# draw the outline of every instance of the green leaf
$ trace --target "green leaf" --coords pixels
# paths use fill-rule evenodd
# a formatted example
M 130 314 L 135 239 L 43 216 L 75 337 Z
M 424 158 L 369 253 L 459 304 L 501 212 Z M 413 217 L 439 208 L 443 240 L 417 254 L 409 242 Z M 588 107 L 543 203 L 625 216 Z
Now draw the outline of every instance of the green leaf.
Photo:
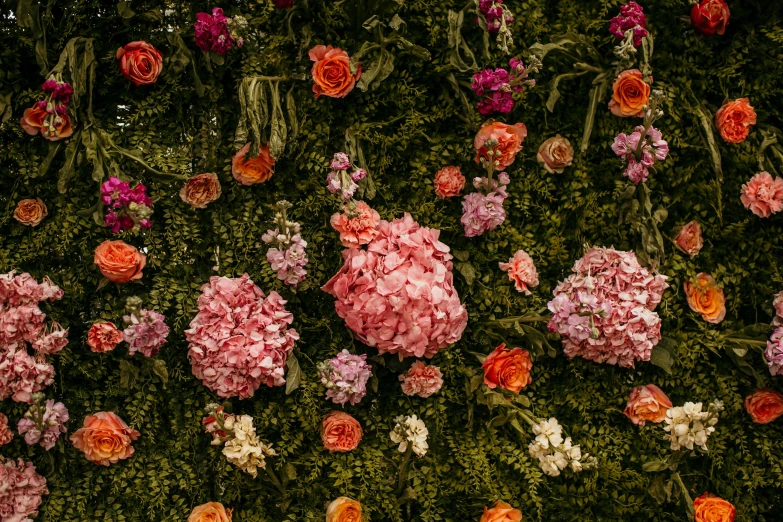
M 61 145 L 61 141 L 56 142 L 49 142 L 49 150 L 47 155 L 42 162 L 39 167 L 37 171 L 34 171 L 33 177 L 41 177 L 45 175 L 49 168 L 54 158 L 59 150 Z
M 301 369 L 299 365 L 298 360 L 293 353 L 288 356 L 286 363 L 287 372 L 286 381 L 286 386 L 285 390 L 286 396 L 290 394 L 300 386 L 301 378 Z
M 297 473 L 296 469 L 293 464 L 289 463 L 282 467 L 281 474 L 281 480 L 284 485 L 296 479 L 297 477 Z
M 120 361 L 120 385 L 122 388 L 131 389 L 134 387 L 139 375 L 139 369 L 128 360 L 124 359 Z
M 656 461 L 652 461 L 644 463 L 642 467 L 644 471 L 649 472 L 658 472 L 667 470 L 670 468 L 668 463 L 666 461 L 658 460 Z
M 472 264 L 467 262 L 458 262 L 453 264 L 464 278 L 469 287 L 472 285 L 476 278 L 477 274 Z
M 68 183 L 76 176 L 76 167 L 78 147 L 80 132 L 76 132 L 70 139 L 65 150 L 65 162 L 59 172 L 59 177 L 57 185 L 58 190 L 62 195 L 66 192 Z
M 594 84 L 590 91 L 590 100 L 586 117 L 584 130 L 580 148 L 582 152 L 586 151 L 588 147 L 594 124 L 595 117 L 598 105 L 602 100 L 610 84 L 608 73 L 601 73 L 596 78 L 593 83 Z
M 153 360 L 152 370 L 155 375 L 160 379 L 164 389 L 165 389 L 166 385 L 168 382 L 169 376 L 166 364 L 163 359 L 157 358 Z
M 674 362 L 674 359 L 671 353 L 659 343 L 653 349 L 650 358 L 651 363 L 661 368 L 669 374 L 672 374 L 672 366 Z
M 546 103 L 546 107 L 550 112 L 554 112 L 554 107 L 560 97 L 560 93 L 557 87 L 563 79 L 581 76 L 587 73 L 588 71 L 567 73 L 556 76 L 552 81 L 550 87 L 550 92 L 549 97 Z
M 125 0 L 120 0 L 117 5 L 118 14 L 119 14 L 121 18 L 126 19 L 130 19 L 136 15 L 135 11 L 133 11 Z
M 272 111 L 271 126 L 269 146 L 270 154 L 273 158 L 278 159 L 284 154 L 287 137 L 287 128 L 282 109 L 279 91 L 279 81 L 269 82 L 272 101 Z

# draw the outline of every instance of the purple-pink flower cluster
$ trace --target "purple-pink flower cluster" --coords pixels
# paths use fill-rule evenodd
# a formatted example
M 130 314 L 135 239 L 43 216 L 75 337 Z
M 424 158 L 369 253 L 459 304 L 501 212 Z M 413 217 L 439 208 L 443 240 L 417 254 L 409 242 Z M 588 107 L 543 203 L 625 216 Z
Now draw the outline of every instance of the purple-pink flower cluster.
M 557 332 L 563 337 L 564 353 L 570 358 L 577 356 L 600 363 L 617 364 L 623 367 L 633 367 L 635 360 L 649 361 L 653 348 L 661 338 L 660 330 L 661 320 L 654 310 L 661 301 L 663 292 L 669 286 L 666 282 L 666 276 L 653 274 L 640 265 L 634 253 L 607 248 L 591 248 L 572 268 L 573 273 L 556 287 L 553 300 L 548 303 L 548 308 L 553 314 L 548 324 L 549 330 Z
M 51 77 L 43 83 L 42 90 L 47 96 L 47 100 L 38 102 L 39 109 L 45 110 L 52 115 L 57 114 L 62 115 L 66 113 L 68 105 L 74 92 L 72 87 L 69 83 L 57 80 L 53 77 Z
M 338 151 L 334 156 L 330 164 L 331 170 L 327 176 L 327 187 L 330 192 L 334 194 L 340 194 L 343 200 L 348 200 L 352 198 L 358 187 L 357 182 L 365 178 L 367 174 L 366 170 L 353 166 L 348 155 Z
M 44 402 L 42 397 L 34 397 L 35 401 L 19 422 L 17 427 L 20 435 L 24 435 L 25 442 L 29 445 L 38 444 L 48 451 L 55 445 L 60 436 L 67 431 L 65 424 L 69 419 L 69 413 L 64 404 L 50 399 Z
M 536 80 L 528 80 L 528 73 L 523 62 L 512 57 L 509 63 L 510 72 L 503 68 L 487 69 L 474 74 L 471 86 L 474 91 L 481 99 L 478 104 L 478 112 L 483 115 L 489 115 L 495 112 L 506 114 L 510 113 L 514 106 L 513 92 L 522 92 L 526 85 L 534 85 Z
M 503 23 L 507 25 L 513 23 L 514 19 L 513 15 L 510 12 L 503 4 L 503 0 L 479 0 L 479 11 L 484 17 L 487 27 L 490 32 L 495 32 L 499 31 Z
M 466 237 L 474 237 L 496 228 L 505 221 L 506 215 L 503 204 L 508 195 L 506 187 L 510 180 L 507 173 L 501 172 L 496 180 L 489 181 L 487 177 L 478 177 L 473 179 L 473 184 L 477 191 L 465 195 L 462 202 L 463 212 L 460 222 L 463 226 Z
M 358 404 L 366 394 L 366 385 L 372 374 L 371 366 L 366 361 L 366 354 L 354 355 L 343 349 L 336 357 L 319 363 L 318 368 L 322 384 L 327 388 L 326 397 L 336 404 L 344 405 L 345 403 Z
M 662 139 L 662 133 L 653 127 L 649 126 L 645 132 L 645 126 L 637 126 L 631 136 L 621 132 L 615 139 L 612 148 L 616 155 L 623 158 L 628 162 L 623 174 L 636 184 L 646 182 L 649 172 L 649 168 L 653 167 L 656 161 L 664 161 L 668 155 L 669 150 L 668 143 Z
M 633 30 L 633 43 L 635 47 L 640 47 L 642 40 L 649 32 L 645 29 L 646 23 L 646 17 L 641 6 L 635 2 L 631 1 L 620 7 L 620 14 L 611 19 L 609 30 L 618 40 L 625 40 L 625 33 L 629 30 Z
M 764 355 L 769 367 L 769 371 L 773 376 L 778 375 L 783 375 L 783 290 L 774 296 L 773 303 L 775 314 L 772 323 L 774 330 L 770 338 L 767 342 L 766 348 Z
M 171 329 L 165 323 L 165 317 L 161 314 L 154 311 L 141 309 L 143 310 L 134 311 L 123 317 L 124 322 L 128 325 L 122 332 L 123 340 L 129 344 L 129 356 L 138 352 L 142 353 L 145 357 L 153 357 L 158 354 Z
M 189 344 L 189 356 L 194 376 L 202 380 L 203 384 L 222 397 L 250 398 L 262 383 L 268 386 L 279 386 L 285 383 L 284 370 L 287 357 L 292 351 L 299 334 L 289 326 L 293 321 L 293 315 L 284 308 L 285 302 L 277 292 L 270 292 L 269 297 L 245 274 L 239 278 L 220 277 L 214 276 L 201 288 L 202 293 L 198 301 L 198 312 L 185 334 Z
M 300 224 L 288 220 L 286 210 L 292 206 L 286 201 L 280 201 L 277 205 L 278 211 L 275 215 L 276 227 L 262 235 L 263 242 L 274 246 L 268 250 L 266 256 L 271 268 L 277 272 L 278 279 L 289 285 L 296 287 L 299 283 L 305 279 L 307 272 L 304 268 L 308 263 L 308 259 L 305 250 L 307 243 L 301 236 Z
M 233 46 L 241 47 L 243 44 L 243 39 L 232 34 L 229 27 L 232 19 L 225 16 L 222 8 L 216 7 L 212 9 L 212 14 L 200 12 L 196 14 L 196 21 L 194 24 L 194 31 L 196 44 L 202 52 L 207 53 L 211 51 L 224 56 Z
M 37 473 L 34 465 L 30 462 L 26 462 L 22 459 L 14 460 L 0 456 L 0 519 L 4 522 L 30 522 L 38 513 L 38 509 L 42 501 L 42 496 L 48 494 L 45 477 Z
M 152 214 L 152 201 L 146 193 L 146 186 L 138 182 L 132 189 L 129 182 L 123 181 L 113 176 L 101 185 L 102 202 L 108 208 L 105 217 L 105 226 L 111 228 L 113 233 L 130 230 L 136 232 L 141 228 L 151 228 L 150 218 Z

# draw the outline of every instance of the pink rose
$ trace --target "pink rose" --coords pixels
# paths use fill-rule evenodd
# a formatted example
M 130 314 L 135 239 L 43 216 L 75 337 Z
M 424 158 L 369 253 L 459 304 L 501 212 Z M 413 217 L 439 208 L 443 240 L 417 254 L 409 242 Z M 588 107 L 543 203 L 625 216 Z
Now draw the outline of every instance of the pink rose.
M 423 398 L 427 398 L 436 393 L 440 390 L 443 384 L 442 375 L 438 367 L 424 364 L 422 361 L 415 361 L 409 370 L 399 376 L 403 393 L 410 396 L 416 395 Z
M 460 168 L 456 166 L 447 166 L 437 172 L 433 182 L 436 194 L 439 198 L 443 199 L 460 195 L 461 190 L 465 187 L 466 179 L 462 174 Z
M 523 292 L 527 295 L 532 295 L 528 287 L 536 287 L 539 283 L 537 271 L 531 257 L 523 250 L 518 250 L 508 263 L 499 262 L 500 269 L 508 272 L 509 279 L 515 283 L 515 287 L 519 292 Z
M 672 407 L 672 403 L 664 392 L 658 386 L 651 384 L 635 387 L 631 392 L 624 414 L 636 425 L 644 426 L 647 421 L 658 423 L 665 421 L 667 411 Z
M 779 177 L 773 178 L 768 172 L 764 171 L 757 174 L 751 178 L 747 184 L 743 184 L 742 189 L 741 200 L 745 207 L 749 209 L 759 217 L 766 218 L 775 213 L 779 212 L 783 207 L 783 180 Z
M 345 247 L 356 247 L 367 244 L 377 236 L 377 227 L 380 222 L 380 215 L 366 203 L 362 201 L 358 201 L 352 210 L 348 206 L 343 213 L 337 213 L 332 216 L 330 221 L 332 226 L 340 235 L 340 240 Z
M 144 41 L 135 41 L 129 43 L 124 46 L 119 48 L 116 53 L 116 58 L 120 63 L 121 71 L 124 77 L 134 83 L 136 86 L 154 84 L 156 81 L 162 69 L 162 58 L 161 53 L 150 44 Z
M 696 256 L 702 248 L 703 246 L 702 232 L 699 223 L 695 221 L 692 221 L 681 228 L 675 240 L 676 245 L 684 252 L 692 258 Z
M 574 154 L 574 150 L 568 139 L 562 137 L 559 134 L 544 141 L 539 148 L 536 159 L 548 173 L 562 173 L 566 167 L 572 164 Z

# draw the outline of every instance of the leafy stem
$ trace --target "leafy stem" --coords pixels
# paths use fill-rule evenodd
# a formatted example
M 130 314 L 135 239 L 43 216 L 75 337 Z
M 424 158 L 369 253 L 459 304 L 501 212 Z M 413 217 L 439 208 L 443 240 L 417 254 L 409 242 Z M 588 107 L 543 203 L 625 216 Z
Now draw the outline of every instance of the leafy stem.
M 401 462 L 398 474 L 397 489 L 397 493 L 398 497 L 401 495 L 404 489 L 407 478 L 407 468 L 411 458 L 413 451 L 413 444 L 409 443 L 407 448 L 404 454 L 402 462 Z

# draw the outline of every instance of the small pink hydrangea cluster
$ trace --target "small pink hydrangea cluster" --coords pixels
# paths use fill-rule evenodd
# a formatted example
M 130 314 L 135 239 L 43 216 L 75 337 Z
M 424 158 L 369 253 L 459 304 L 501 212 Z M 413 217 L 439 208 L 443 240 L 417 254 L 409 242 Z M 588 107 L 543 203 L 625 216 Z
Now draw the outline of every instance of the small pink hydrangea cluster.
M 340 194 L 343 200 L 348 200 L 352 198 L 358 187 L 357 182 L 363 179 L 367 176 L 367 171 L 363 169 L 352 166 L 349 156 L 345 153 L 339 152 L 334 154 L 330 164 L 331 170 L 327 176 L 327 187 L 330 192 L 334 194 Z
M 631 136 L 621 132 L 615 139 L 612 148 L 616 155 L 627 160 L 627 165 L 623 174 L 636 184 L 646 182 L 649 172 L 649 168 L 653 167 L 656 161 L 664 161 L 668 155 L 669 150 L 668 143 L 663 139 L 660 131 L 651 126 L 645 131 L 645 126 L 637 126 Z
M 646 17 L 641 6 L 635 2 L 631 1 L 620 7 L 620 14 L 611 19 L 609 30 L 618 40 L 624 40 L 626 31 L 633 30 L 633 46 L 638 47 L 642 44 L 642 40 L 649 32 L 645 29 L 646 23 Z
M 104 221 L 105 226 L 110 228 L 114 234 L 123 231 L 130 231 L 137 232 L 142 228 L 147 229 L 151 227 L 152 206 L 153 202 L 146 192 L 146 186 L 138 182 L 132 189 L 129 182 L 123 181 L 113 176 L 101 185 L 102 202 L 108 208 Z
M 535 80 L 528 80 L 529 71 L 527 71 L 523 62 L 515 58 L 511 58 L 509 62 L 510 72 L 503 68 L 487 69 L 475 73 L 472 80 L 471 86 L 474 91 L 481 99 L 478 104 L 478 112 L 483 115 L 489 115 L 495 112 L 506 114 L 510 113 L 514 106 L 513 92 L 522 92 L 526 85 L 535 86 Z
M 268 250 L 266 256 L 271 268 L 277 272 L 278 279 L 289 285 L 296 287 L 299 283 L 305 279 L 307 272 L 304 268 L 308 263 L 308 259 L 305 250 L 307 243 L 301 236 L 300 224 L 287 219 L 287 209 L 293 205 L 284 200 L 277 203 L 277 211 L 275 215 L 276 229 L 268 230 L 262 237 L 263 242 L 274 246 Z
M 37 473 L 34 465 L 21 459 L 16 460 L 0 457 L 0 520 L 11 522 L 30 522 L 31 518 L 36 516 L 42 500 L 42 496 L 48 494 L 45 477 Z
M 490 32 L 498 32 L 502 25 L 507 25 L 513 23 L 514 18 L 510 11 L 503 4 L 503 0 L 479 0 L 479 11 L 484 17 L 487 27 Z
M 553 314 L 548 324 L 549 330 L 557 332 L 563 337 L 564 352 L 570 358 L 577 356 L 600 363 L 617 364 L 623 367 L 633 367 L 635 360 L 648 361 L 653 348 L 661 338 L 660 330 L 661 320 L 654 310 L 661 300 L 663 292 L 668 286 L 665 275 L 654 275 L 640 265 L 634 253 L 607 248 L 591 248 L 572 268 L 573 273 L 554 290 L 554 299 L 547 304 Z
M 372 374 L 372 368 L 366 361 L 366 354 L 354 355 L 343 349 L 336 357 L 319 363 L 318 368 L 322 384 L 327 388 L 326 397 L 336 404 L 344 405 L 345 403 L 358 404 L 366 394 L 366 385 Z
M 185 332 L 193 374 L 208 388 L 224 398 L 237 396 L 244 399 L 252 396 L 262 383 L 268 386 L 279 386 L 285 383 L 284 370 L 287 357 L 292 351 L 299 334 L 289 326 L 293 321 L 293 315 L 284 308 L 285 302 L 277 292 L 270 292 L 269 297 L 245 274 L 239 278 L 218 277 L 214 276 L 201 288 L 202 293 L 198 301 L 198 312 Z
M 129 356 L 138 352 L 142 353 L 145 357 L 153 357 L 158 354 L 171 329 L 165 323 L 165 317 L 161 314 L 152 310 L 139 309 L 131 312 L 123 318 L 127 326 L 122 332 L 123 340 L 129 344 Z
M 773 304 L 775 311 L 775 316 L 771 324 L 775 328 L 770 338 L 767 342 L 766 349 L 764 354 L 768 364 L 770 373 L 775 376 L 778 375 L 783 375 L 783 290 L 774 296 Z
M 380 353 L 398 354 L 401 359 L 407 356 L 430 358 L 439 350 L 459 340 L 467 324 L 467 313 L 453 284 L 452 264 L 448 246 L 438 240 L 441 231 L 420 226 L 407 212 L 403 218 L 390 222 L 382 220 L 377 228 L 378 234 L 369 243 L 366 250 L 353 248 L 343 251 L 344 266 L 322 289 L 337 299 L 335 307 L 338 314 L 361 341 L 370 346 L 377 347 Z
M 496 180 L 488 181 L 488 177 L 478 177 L 473 179 L 473 184 L 477 191 L 465 195 L 462 203 L 463 209 L 461 220 L 466 237 L 474 237 L 496 228 L 505 221 L 506 213 L 503 204 L 508 195 L 506 187 L 511 180 L 506 172 L 501 172 Z
M 234 46 L 241 47 L 244 43 L 243 39 L 237 32 L 238 27 L 245 24 L 244 18 L 240 17 L 230 18 L 225 16 L 222 8 L 214 7 L 211 14 L 200 12 L 196 14 L 196 21 L 194 24 L 194 31 L 196 44 L 202 52 L 207 53 L 211 51 L 223 56 Z
M 42 394 L 38 393 L 33 396 L 34 402 L 18 423 L 18 430 L 20 435 L 24 434 L 24 440 L 28 445 L 39 444 L 47 451 L 54 447 L 61 434 L 67 431 L 65 424 L 69 419 L 69 413 L 64 404 L 50 399 L 45 401 Z
M 427 365 L 421 361 L 415 361 L 408 371 L 398 376 L 404 394 L 411 396 L 415 395 L 426 399 L 440 390 L 443 384 L 442 374 L 439 368 L 431 365 Z

